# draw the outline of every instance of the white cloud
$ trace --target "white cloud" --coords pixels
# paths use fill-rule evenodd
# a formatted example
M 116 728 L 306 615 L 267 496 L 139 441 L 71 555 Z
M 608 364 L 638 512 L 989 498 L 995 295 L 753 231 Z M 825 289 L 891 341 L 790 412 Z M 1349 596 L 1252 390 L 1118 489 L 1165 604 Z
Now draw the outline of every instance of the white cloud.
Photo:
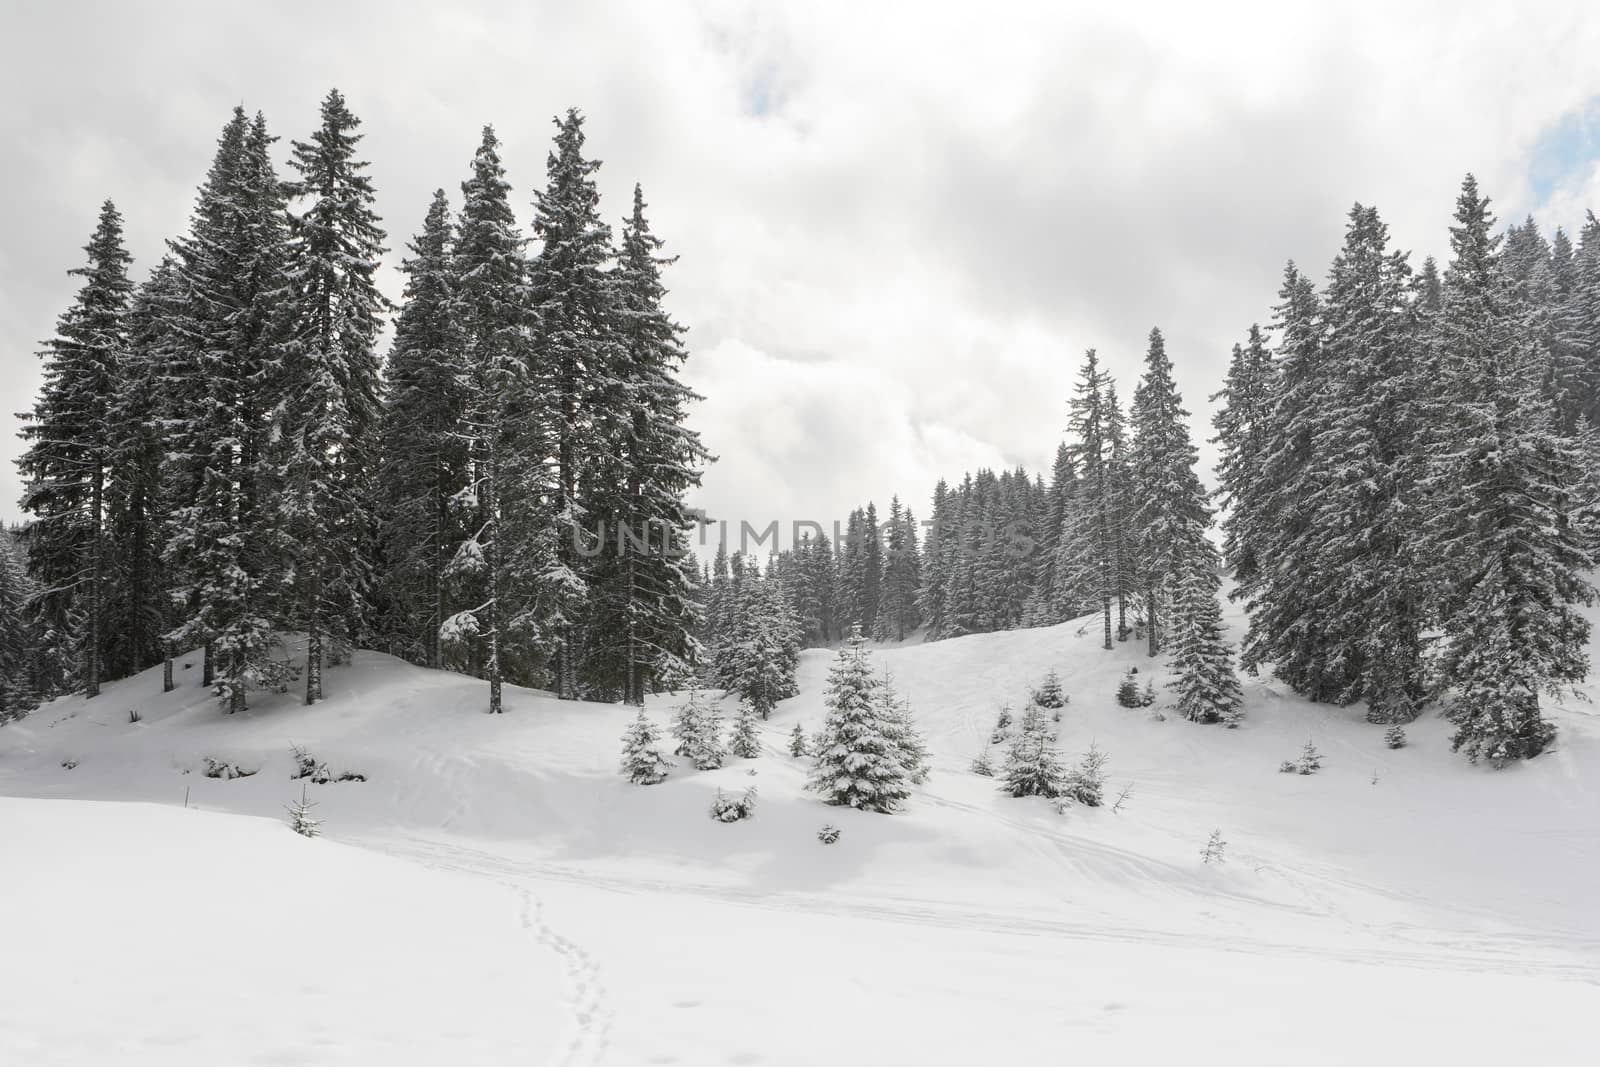
M 89 19 L 44 5 L 9 5 L 0 20 L 0 161 L 10 194 L 0 219 L 0 386 L 12 412 L 26 408 L 38 381 L 33 350 L 73 291 L 67 277 L 105 195 L 118 199 L 142 266 L 182 227 L 220 126 L 235 102 L 262 109 L 285 140 L 308 132 L 321 94 L 337 83 L 361 116 L 393 247 L 402 248 L 438 185 L 455 195 L 483 122 L 498 127 L 522 217 L 542 175 L 553 113 L 582 106 L 610 215 L 621 216 L 633 180 L 643 181 L 656 228 L 682 260 L 669 274 L 671 309 L 690 327 L 691 379 L 709 397 L 695 417 L 721 460 L 701 496 L 710 510 L 757 519 L 838 515 L 870 496 L 883 505 L 894 491 L 923 511 L 933 480 L 982 464 L 1048 464 L 1065 421 L 1065 404 L 1083 348 L 1096 346 L 1130 393 L 1150 326 L 1163 327 L 1189 406 L 1204 417 L 1233 342 L 1268 312 L 1285 258 L 1321 277 L 1353 200 L 1378 205 L 1401 246 L 1442 256 L 1459 177 L 1474 169 L 1504 218 L 1529 212 L 1572 227 L 1597 189 L 1594 172 L 1575 173 L 1542 204 L 1532 202 L 1528 155 L 1544 131 L 1600 94 L 1600 24 L 1583 5 L 1380 4 L 1301 11 L 1299 5 L 1123 5 L 720 3 L 335 5 L 310 24 L 293 4 L 168 5 L 159 19 L 133 5 L 104 5 Z M 14 441 L 0 445 L 0 514 L 15 517 Z

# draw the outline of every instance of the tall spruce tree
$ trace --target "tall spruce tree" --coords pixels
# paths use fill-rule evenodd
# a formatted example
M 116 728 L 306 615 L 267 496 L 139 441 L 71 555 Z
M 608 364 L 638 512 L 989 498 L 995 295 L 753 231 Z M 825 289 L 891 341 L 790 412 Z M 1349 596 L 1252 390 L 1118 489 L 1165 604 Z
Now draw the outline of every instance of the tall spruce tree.
M 101 207 L 98 224 L 85 250 L 89 263 L 68 273 L 85 279 L 72 305 L 59 317 L 55 337 L 45 343 L 44 387 L 20 435 L 30 444 L 18 463 L 26 487 L 20 506 L 34 517 L 26 528 L 30 572 L 37 583 L 36 608 L 48 628 L 62 636 L 82 654 L 74 673 L 85 696 L 98 696 L 101 681 L 110 566 L 106 510 L 114 443 L 111 433 L 111 405 L 119 390 L 128 343 L 128 306 L 133 287 L 127 275 L 131 260 L 122 243 L 122 216 L 108 199 Z
M 1112 601 L 1118 589 L 1117 477 L 1109 431 L 1108 403 L 1109 379 L 1100 368 L 1096 351 L 1089 349 L 1069 409 L 1069 430 L 1076 439 L 1072 453 L 1079 475 L 1079 493 L 1067 513 L 1058 549 L 1056 567 L 1061 599 L 1068 602 L 1098 605 L 1103 615 L 1105 649 L 1113 648 Z
M 632 213 L 626 223 L 612 283 L 622 354 L 616 387 L 626 406 L 624 422 L 608 429 L 618 434 L 617 447 L 601 449 L 598 484 L 612 487 L 604 505 L 613 525 L 614 542 L 603 555 L 595 584 L 592 647 L 602 634 L 621 659 L 622 699 L 637 705 L 660 680 L 686 673 L 700 654 L 693 636 L 700 620 L 691 596 L 692 574 L 685 569 L 687 532 L 694 521 L 683 499 L 687 492 L 700 484 L 701 470 L 712 458 L 686 421 L 689 406 L 699 398 L 677 376 L 686 355 L 680 340 L 684 330 L 664 312 L 661 269 L 676 259 L 660 255 L 662 243 L 651 231 L 641 188 L 635 185 Z
M 283 545 L 269 499 L 277 487 L 266 459 L 270 414 L 280 395 L 288 286 L 284 273 L 286 213 L 281 187 L 269 156 L 272 139 L 260 114 L 249 120 L 240 107 L 222 132 L 215 161 L 199 193 L 189 236 L 173 244 L 175 296 L 167 380 L 172 391 L 168 481 L 174 491 L 164 558 L 173 576 L 178 623 L 168 636 L 174 647 L 206 646 L 205 684 L 215 684 L 228 712 L 242 710 L 251 688 L 281 685 L 281 665 L 269 657 L 277 639 L 274 620 L 283 578 Z
M 1538 343 L 1516 311 L 1503 269 L 1488 202 L 1470 174 L 1463 183 L 1451 232 L 1452 259 L 1445 280 L 1435 339 L 1450 421 L 1437 426 L 1430 481 L 1436 493 L 1429 558 L 1440 561 L 1449 590 L 1443 602 L 1442 679 L 1456 691 L 1448 712 L 1458 727 L 1451 743 L 1473 760 L 1484 758 L 1496 763 L 1536 755 L 1547 746 L 1555 730 L 1541 715 L 1540 692 L 1584 677 L 1589 623 L 1572 605 L 1594 600 L 1585 572 L 1593 565 L 1569 516 L 1570 495 L 1581 479 L 1580 456 L 1572 441 L 1559 433 L 1553 403 L 1538 390 Z
M 164 542 L 163 521 L 170 504 L 163 490 L 163 471 L 167 448 L 166 424 L 173 414 L 165 386 L 166 358 L 171 349 L 171 304 L 176 291 L 174 264 L 165 258 L 136 291 L 129 310 L 128 346 L 108 412 L 110 467 L 106 512 L 113 564 L 106 613 L 110 629 L 104 653 L 108 677 L 122 677 L 148 668 L 169 655 L 163 635 L 167 629 L 169 590 L 161 559 Z
M 591 560 L 596 527 L 613 526 L 624 506 L 611 479 L 596 476 L 598 458 L 617 451 L 633 426 L 634 409 L 625 365 L 629 356 L 619 336 L 617 276 L 606 268 L 612 254 L 611 231 L 599 215 L 599 196 L 593 175 L 601 163 L 584 157 L 583 116 L 573 108 L 555 122 L 557 133 L 547 164 L 547 187 L 537 196 L 534 234 L 542 245 L 530 268 L 530 289 L 535 337 L 529 370 L 551 439 L 555 480 L 551 514 L 556 558 L 547 580 L 548 626 L 553 640 L 556 691 L 563 700 L 577 698 L 584 644 L 583 626 L 593 579 Z
M 1109 485 L 1110 533 L 1112 547 L 1113 583 L 1118 609 L 1117 640 L 1126 640 L 1131 631 L 1127 621 L 1127 606 L 1137 593 L 1133 563 L 1134 551 L 1131 525 L 1128 520 L 1132 504 L 1129 484 L 1128 447 L 1125 416 L 1116 391 L 1115 381 L 1108 375 L 1104 394 L 1105 432 L 1107 447 L 1107 472 Z
M 534 515 L 542 487 L 536 473 L 546 438 L 529 396 L 525 329 L 528 317 L 524 246 L 511 209 L 498 140 L 492 128 L 485 126 L 469 179 L 462 184 L 463 204 L 453 258 L 457 313 L 461 330 L 467 386 L 466 413 L 461 425 L 470 453 L 470 480 L 457 497 L 474 511 L 470 532 L 458 547 L 447 570 L 466 603 L 478 602 L 447 617 L 440 632 L 445 645 L 465 646 L 472 668 L 489 682 L 489 713 L 501 713 L 506 648 L 519 623 L 532 621 L 525 610 L 527 564 L 548 547 L 548 536 Z
M 356 157 L 359 121 L 336 88 L 321 102 L 321 124 L 308 141 L 293 142 L 290 166 L 300 175 L 285 190 L 305 208 L 293 215 L 286 264 L 291 309 L 284 349 L 282 395 L 275 416 L 273 458 L 282 487 L 276 501 L 293 575 L 289 617 L 305 629 L 307 641 L 305 704 L 321 699 L 325 636 L 333 637 L 336 653 L 352 649 L 365 623 L 371 579 L 372 485 L 380 410 L 380 377 L 376 344 L 387 302 L 376 287 L 375 274 L 386 248 L 366 163 Z
M 1249 582 L 1262 566 L 1256 545 L 1240 533 L 1248 530 L 1257 507 L 1268 427 L 1278 375 L 1272 354 L 1259 325 L 1251 324 L 1245 345 L 1234 345 L 1224 388 L 1210 398 L 1220 403 L 1213 420 L 1220 453 L 1218 466 L 1219 496 L 1226 513 L 1223 523 L 1223 559 L 1240 583 Z
M 456 546 L 466 540 L 465 510 L 453 502 L 468 478 L 468 448 L 464 425 L 468 409 L 468 377 L 454 275 L 454 234 L 447 195 L 436 190 L 420 231 L 410 244 L 411 255 L 401 265 L 408 280 L 386 368 L 385 404 L 379 438 L 378 500 L 383 501 L 378 539 L 385 566 L 380 595 L 386 612 L 383 627 L 396 652 L 432 668 L 442 667 L 439 627 L 451 615 L 446 570 Z
M 1126 521 L 1132 535 L 1132 568 L 1145 603 L 1149 655 L 1156 656 L 1162 648 L 1162 627 L 1167 606 L 1172 600 L 1172 585 L 1184 576 L 1184 568 L 1203 564 L 1196 558 L 1211 517 L 1195 468 L 1198 455 L 1188 436 L 1187 419 L 1159 329 L 1151 329 L 1144 374 L 1135 391 L 1131 413 L 1134 436 L 1128 461 Z
M 1425 693 L 1421 643 L 1431 601 L 1422 579 L 1422 524 L 1426 510 L 1420 491 L 1422 396 L 1426 384 L 1420 373 L 1416 324 L 1410 305 L 1410 272 L 1403 253 L 1387 249 L 1387 229 L 1373 208 L 1356 205 L 1350 212 L 1345 245 L 1333 265 L 1322 308 L 1322 357 L 1329 387 L 1315 399 L 1321 411 L 1312 440 L 1310 462 L 1319 486 L 1303 545 L 1315 557 L 1305 579 L 1316 588 L 1324 609 L 1320 655 L 1339 669 L 1344 687 L 1326 694 L 1337 703 L 1367 700 L 1369 722 L 1408 722 L 1417 716 Z
M 1357 664 L 1327 656 L 1328 587 L 1317 551 L 1315 515 L 1318 500 L 1330 481 L 1330 471 L 1316 460 L 1315 441 L 1326 428 L 1327 398 L 1334 389 L 1322 351 L 1321 305 L 1313 283 L 1291 263 L 1286 267 L 1274 329 L 1278 342 L 1279 381 L 1266 422 L 1256 486 L 1251 489 L 1249 509 L 1235 512 L 1235 536 L 1254 546 L 1262 568 L 1239 578 L 1239 592 L 1251 616 L 1240 662 L 1251 672 L 1269 662 L 1278 676 L 1298 692 L 1316 701 L 1336 701 L 1350 689 Z

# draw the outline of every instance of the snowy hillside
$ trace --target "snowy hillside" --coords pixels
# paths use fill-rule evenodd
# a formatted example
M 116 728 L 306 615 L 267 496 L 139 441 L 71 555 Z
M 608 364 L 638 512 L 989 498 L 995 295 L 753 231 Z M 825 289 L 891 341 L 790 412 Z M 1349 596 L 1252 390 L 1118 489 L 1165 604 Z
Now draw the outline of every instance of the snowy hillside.
M 1075 624 L 873 651 L 911 701 L 934 754 L 934 776 L 899 816 L 827 808 L 802 788 L 807 766 L 785 752 L 793 725 L 820 726 L 829 651 L 805 653 L 798 695 L 763 725 L 764 756 L 701 773 L 680 765 L 662 786 L 631 786 L 616 771 L 628 710 L 508 689 L 505 716 L 484 715 L 485 685 L 368 653 L 327 673 L 324 705 L 257 695 L 248 713 L 226 717 L 198 686 L 198 656 L 179 668 L 180 690 L 162 695 L 159 670 L 107 685 L 98 699 L 63 698 L 0 731 L 0 797 L 0 826 L 0 1063 L 416 1063 L 949 1064 L 1092 1056 L 1111 1063 L 1515 1062 L 1545 1065 L 1593 1063 L 1592 1014 L 1600 1005 L 1600 714 L 1580 699 L 1552 712 L 1561 732 L 1550 754 L 1497 772 L 1449 753 L 1447 725 L 1431 716 L 1409 728 L 1410 745 L 1390 751 L 1357 710 L 1309 705 L 1265 682 L 1246 682 L 1246 721 L 1233 732 L 1118 706 L 1112 693 L 1127 666 L 1150 667 L 1137 646 L 1100 651 L 1097 628 Z M 1094 742 L 1110 754 L 1109 794 L 1134 787 L 1119 812 L 1012 799 L 969 770 L 1004 702 L 1017 708 L 1052 667 L 1070 695 L 1058 732 L 1069 761 Z M 365 779 L 308 786 L 326 836 L 308 842 L 284 826 L 284 806 L 301 795 L 292 746 Z M 756 818 L 727 826 L 706 817 L 714 792 L 754 786 Z M 1327 761 L 1315 776 L 1277 773 L 1310 739 Z M 1225 863 L 1203 864 L 1199 853 L 1214 829 L 1228 842 Z M 208 760 L 254 773 L 231 779 L 205 777 Z M 1528 1025 L 1478 1027 L 1487 1016 L 1525 1018 Z M 843 830 L 831 847 L 815 840 L 825 822 Z M 663 725 L 674 701 L 656 698 L 650 711 Z

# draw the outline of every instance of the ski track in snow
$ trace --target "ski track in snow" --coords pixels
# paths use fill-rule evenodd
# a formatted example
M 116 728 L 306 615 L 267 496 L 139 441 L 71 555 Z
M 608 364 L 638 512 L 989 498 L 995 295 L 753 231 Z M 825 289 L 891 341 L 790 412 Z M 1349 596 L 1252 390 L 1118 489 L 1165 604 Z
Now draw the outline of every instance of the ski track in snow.
M 1307 911 L 1339 919 L 1387 940 L 1389 946 L 1364 948 L 1290 942 L 1266 937 L 1144 927 L 978 910 L 966 905 L 888 897 L 847 899 L 792 893 L 771 893 L 698 883 L 611 876 L 534 861 L 524 861 L 461 845 L 413 836 L 353 839 L 352 843 L 446 870 L 497 879 L 524 888 L 529 881 L 552 881 L 620 894 L 661 893 L 703 898 L 741 907 L 871 919 L 958 930 L 1144 945 L 1198 947 L 1249 955 L 1274 954 L 1317 957 L 1346 963 L 1394 965 L 1450 971 L 1489 969 L 1508 975 L 1557 977 L 1600 985 L 1600 964 L 1572 950 L 1600 948 L 1532 934 L 1480 935 L 1470 931 L 1442 931 L 1403 924 L 1375 926 L 1345 917 L 1327 898 L 1281 868 L 1271 869 L 1321 905 Z M 577 1002 L 593 1004 L 592 977 L 578 978 Z M 564 941 L 550 946 L 567 960 L 567 950 L 582 956 L 576 946 Z M 593 1020 L 598 1013 L 579 1006 L 577 1016 Z M 601 1048 L 611 1020 L 602 1013 Z M 570 1059 L 563 1063 L 586 1064 L 594 1060 Z M 589 961 L 576 965 L 580 971 L 595 966 Z

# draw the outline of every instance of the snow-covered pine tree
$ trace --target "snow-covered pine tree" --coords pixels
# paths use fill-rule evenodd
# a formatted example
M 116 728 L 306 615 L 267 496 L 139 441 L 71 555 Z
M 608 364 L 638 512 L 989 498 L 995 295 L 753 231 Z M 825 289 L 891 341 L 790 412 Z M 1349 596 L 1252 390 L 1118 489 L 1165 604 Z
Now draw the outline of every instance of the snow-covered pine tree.
M 36 661 L 30 604 L 33 592 L 19 546 L 10 532 L 0 527 L 0 725 L 22 718 L 37 705 L 37 696 L 30 678 Z
M 1277 368 L 1259 325 L 1252 324 L 1245 345 L 1234 345 L 1224 389 L 1211 397 L 1213 403 L 1220 401 L 1213 422 L 1220 453 L 1218 466 L 1219 496 L 1226 513 L 1222 523 L 1224 562 L 1241 583 L 1252 580 L 1262 564 L 1255 544 L 1241 533 L 1251 528 L 1251 517 L 1259 505 L 1257 495 L 1262 487 L 1260 475 L 1264 465 L 1267 432 L 1277 380 Z
M 757 758 L 762 754 L 758 730 L 758 715 L 752 702 L 748 699 L 741 699 L 728 746 L 729 753 L 736 758 L 747 759 Z
M 930 773 L 930 758 L 925 740 L 916 726 L 909 699 L 896 692 L 887 673 L 875 696 L 880 704 L 879 715 L 892 742 L 898 750 L 900 763 L 905 769 L 910 784 L 924 784 Z
M 864 532 L 865 514 L 861 508 L 852 510 L 848 517 L 843 538 L 836 547 L 838 555 L 836 587 L 838 618 L 842 627 L 862 625 L 864 634 L 871 632 L 863 622 L 865 570 L 865 536 Z
M 1108 438 L 1107 395 L 1111 381 L 1100 368 L 1096 351 L 1089 349 L 1069 409 L 1069 429 L 1077 439 L 1071 454 L 1078 471 L 1078 492 L 1064 520 L 1055 564 L 1059 601 L 1096 604 L 1104 615 L 1104 648 L 1112 648 L 1112 600 L 1117 590 L 1116 472 L 1112 470 L 1111 446 Z
M 1013 797 L 1036 796 L 1055 797 L 1060 795 L 1065 779 L 1058 752 L 1052 743 L 1049 725 L 1041 709 L 1031 704 L 1024 712 L 1008 752 L 1002 775 L 1005 790 Z
M 470 450 L 470 480 L 454 497 L 474 511 L 469 534 L 456 549 L 446 570 L 464 602 L 476 605 L 449 616 L 440 627 L 443 644 L 465 646 L 472 666 L 489 684 L 489 713 L 501 713 L 505 650 L 513 627 L 535 628 L 538 620 L 528 607 L 527 586 L 549 552 L 549 533 L 538 518 L 543 486 L 540 464 L 544 449 L 539 419 L 529 406 L 525 327 L 528 316 L 523 241 L 516 227 L 494 130 L 485 126 L 469 179 L 461 185 L 464 199 L 452 261 L 458 321 L 462 332 L 467 393 L 462 430 Z
M 1176 692 L 1178 713 L 1192 722 L 1222 723 L 1230 727 L 1238 726 L 1242 704 L 1242 691 L 1233 666 L 1232 651 L 1222 636 L 1223 627 L 1219 595 L 1220 580 L 1215 549 L 1204 539 L 1202 544 L 1192 545 L 1172 591 L 1170 662 L 1173 678 L 1168 686 Z
M 737 582 L 730 579 L 722 601 L 726 605 L 723 624 L 711 640 L 709 671 L 712 683 L 751 701 L 758 713 L 766 719 L 778 702 L 796 694 L 795 675 L 801 641 L 799 625 L 790 600 L 779 579 L 761 577 L 752 565 L 747 573 L 740 555 L 734 557 L 733 573 L 739 575 Z
M 874 633 L 881 604 L 883 569 L 883 544 L 875 506 L 870 500 L 863 514 L 862 526 L 861 589 L 861 622 L 864 633 Z
M 894 812 L 909 795 L 908 771 L 901 760 L 901 749 L 892 736 L 894 727 L 884 721 L 881 702 L 876 699 L 877 680 L 873 676 L 865 642 L 856 624 L 846 647 L 841 649 L 829 675 L 826 702 L 828 712 L 815 748 L 815 763 L 809 785 L 828 803 L 883 813 Z
M 1539 692 L 1584 677 L 1589 622 L 1572 607 L 1594 600 L 1586 572 L 1593 564 L 1568 516 L 1570 497 L 1581 478 L 1577 449 L 1557 431 L 1553 406 L 1537 387 L 1537 343 L 1510 306 L 1488 203 L 1469 174 L 1458 198 L 1449 267 L 1435 341 L 1451 421 L 1438 427 L 1430 481 L 1436 492 L 1428 556 L 1443 563 L 1449 590 L 1443 604 L 1441 676 L 1457 693 L 1449 711 L 1457 729 L 1451 744 L 1474 761 L 1482 757 L 1496 763 L 1536 755 L 1548 745 L 1555 729 L 1540 715 Z
M 1126 421 L 1118 396 L 1114 379 L 1107 375 L 1103 400 L 1105 413 L 1106 471 L 1109 490 L 1112 584 L 1117 601 L 1118 613 L 1117 639 L 1124 642 L 1132 631 L 1127 622 L 1127 606 L 1137 596 L 1132 525 L 1128 519 L 1132 505 Z
M 701 470 L 711 459 L 697 433 L 685 425 L 688 408 L 699 397 L 679 380 L 679 370 L 686 356 L 680 338 L 684 330 L 663 311 L 661 269 L 675 260 L 660 254 L 662 242 L 650 230 L 641 188 L 635 185 L 632 214 L 625 224 L 612 281 L 618 331 L 625 359 L 618 375 L 627 404 L 626 421 L 612 429 L 620 438 L 596 457 L 616 495 L 605 501 L 615 534 L 614 550 L 601 553 L 599 573 L 593 577 L 589 677 L 592 684 L 618 673 L 624 700 L 637 704 L 663 677 L 686 673 L 702 653 L 693 635 L 700 621 L 689 590 L 694 581 L 684 566 L 686 533 L 693 521 L 683 496 L 700 482 Z M 620 670 L 606 666 L 621 660 Z
M 310 812 L 317 804 L 309 801 L 303 785 L 301 796 L 297 802 L 287 806 L 290 819 L 290 827 L 296 833 L 309 838 L 319 837 L 321 833 L 320 827 L 322 820 L 313 817 Z
M 789 749 L 790 756 L 803 757 L 808 754 L 808 748 L 807 737 L 801 724 L 797 721 L 790 736 Z
M 698 690 L 691 689 L 686 700 L 675 706 L 671 728 L 671 734 L 675 741 L 674 755 L 689 756 L 702 729 L 701 722 L 705 710 Z
M 601 220 L 595 174 L 601 163 L 584 157 L 583 115 L 573 109 L 553 120 L 558 132 L 547 160 L 547 185 L 535 198 L 534 236 L 542 243 L 529 268 L 534 337 L 530 370 L 543 421 L 553 434 L 550 444 L 555 477 L 551 516 L 555 557 L 545 579 L 546 623 L 553 641 L 555 689 L 561 699 L 576 699 L 585 644 L 584 618 L 591 589 L 594 533 L 633 508 L 617 500 L 615 479 L 593 476 L 600 457 L 615 454 L 633 428 L 636 410 L 628 368 L 629 353 L 619 334 L 618 277 L 607 268 L 612 255 L 611 228 Z
M 1062 602 L 1059 596 L 1058 563 L 1069 510 L 1078 492 L 1076 468 L 1071 449 L 1063 442 L 1058 445 L 1050 484 L 1043 497 L 1037 523 L 1039 533 L 1034 587 L 1029 596 L 1024 625 L 1033 626 L 1053 625 L 1069 618 L 1073 606 Z
M 177 624 L 166 636 L 172 647 L 206 646 L 202 683 L 215 686 L 228 712 L 243 710 L 250 689 L 283 684 L 270 657 L 284 574 L 284 545 L 271 501 L 282 481 L 268 459 L 268 429 L 281 384 L 287 286 L 284 272 L 286 215 L 282 191 L 269 156 L 272 138 L 260 113 L 250 120 L 239 107 L 220 136 L 217 156 L 197 199 L 189 235 L 173 244 L 175 293 L 166 377 L 171 411 L 180 413 L 170 427 L 167 482 L 173 503 L 163 559 L 173 579 Z
M 293 578 L 289 616 L 307 635 L 305 703 L 321 700 L 325 637 L 333 640 L 336 661 L 349 653 L 367 623 L 371 577 L 372 480 L 380 412 L 380 375 L 376 344 L 388 303 L 377 289 L 375 275 L 386 248 L 366 163 L 356 156 L 360 123 L 336 88 L 322 100 L 319 126 L 308 141 L 293 141 L 290 166 L 299 176 L 284 187 L 300 210 L 292 211 L 286 261 L 290 321 L 283 350 L 282 390 L 274 416 L 272 459 L 281 488 L 276 500 Z
M 407 283 L 385 371 L 385 403 L 379 435 L 378 499 L 385 503 L 379 514 L 378 540 L 385 567 L 378 593 L 384 610 L 381 628 L 395 653 L 434 669 L 443 666 L 438 630 L 450 613 L 445 570 L 456 547 L 466 539 L 463 509 L 452 505 L 457 493 L 468 481 L 468 451 L 462 425 L 467 411 L 466 368 L 462 361 L 463 337 L 457 320 L 452 265 L 453 228 L 446 193 L 435 191 L 420 232 L 409 245 L 411 254 L 401 265 Z
M 177 292 L 172 260 L 164 258 L 135 292 L 128 315 L 128 347 L 122 362 L 116 394 L 107 407 L 110 472 L 106 492 L 106 518 L 112 562 L 106 610 L 109 632 L 103 650 L 107 677 L 124 677 L 154 665 L 167 655 L 163 635 L 167 629 L 170 604 L 168 577 L 160 561 L 165 539 L 164 520 L 170 504 L 164 491 L 163 472 L 167 450 L 166 426 L 173 415 L 165 385 L 167 355 L 171 349 L 171 304 Z
M 1163 628 L 1179 626 L 1166 618 L 1174 584 L 1182 579 L 1185 568 L 1209 564 L 1210 558 L 1192 559 L 1211 519 L 1206 494 L 1195 471 L 1197 453 L 1188 436 L 1187 419 L 1159 329 L 1151 329 L 1145 371 L 1135 391 L 1132 409 L 1134 436 L 1127 463 L 1125 520 L 1133 542 L 1131 567 L 1145 604 L 1149 655 L 1156 656 L 1163 646 Z
M 676 741 L 675 754 L 689 758 L 695 767 L 702 770 L 715 769 L 721 766 L 727 753 L 722 741 L 722 718 L 720 709 L 714 701 L 702 700 L 698 690 L 691 690 L 687 699 L 675 709 L 671 732 Z
M 1310 444 L 1310 463 L 1319 487 L 1302 543 L 1310 566 L 1305 579 L 1326 589 L 1320 598 L 1321 655 L 1339 666 L 1344 687 L 1324 694 L 1338 704 L 1365 698 L 1371 722 L 1404 722 L 1416 718 L 1424 695 L 1421 637 L 1430 607 L 1420 552 L 1425 511 L 1419 500 L 1422 453 L 1419 438 L 1426 382 L 1410 300 L 1410 272 L 1403 253 L 1388 250 L 1387 229 L 1374 209 L 1357 205 L 1350 212 L 1345 245 L 1333 265 L 1322 306 L 1321 357 L 1330 387 L 1316 399 L 1321 410 Z
M 902 641 L 919 623 L 916 606 L 919 577 L 919 565 L 915 524 L 910 510 L 901 507 L 898 496 L 893 496 L 886 532 L 881 604 L 875 634 L 878 639 Z
M 1129 668 L 1120 679 L 1116 693 L 1117 702 L 1123 707 L 1132 708 L 1141 706 L 1141 700 L 1137 668 Z
M 1032 697 L 1033 702 L 1042 708 L 1053 710 L 1066 707 L 1067 701 L 1058 672 L 1052 668 L 1045 676 L 1039 688 L 1033 692 Z
M 947 563 L 950 554 L 949 547 L 957 538 L 951 496 L 946 481 L 941 478 L 934 488 L 929 532 L 922 542 L 921 585 L 917 597 L 917 606 L 920 617 L 926 623 L 928 640 L 937 640 L 946 636 L 949 582 Z
M 1238 593 L 1249 610 L 1249 626 L 1241 652 L 1241 664 L 1251 672 L 1270 662 L 1276 675 L 1298 692 L 1316 701 L 1337 701 L 1358 677 L 1358 664 L 1328 656 L 1329 589 L 1321 571 L 1316 532 L 1316 507 L 1334 474 L 1318 461 L 1315 442 L 1328 428 L 1328 401 L 1335 389 L 1321 345 L 1321 307 L 1313 283 L 1291 263 L 1286 267 L 1274 331 L 1278 340 L 1279 382 L 1266 423 L 1259 467 L 1246 509 L 1235 511 L 1234 536 L 1254 545 L 1262 569 L 1239 577 Z
M 622 771 L 633 784 L 649 785 L 658 784 L 667 777 L 670 763 L 659 749 L 659 733 L 641 706 L 625 733 L 623 739 Z
M 21 508 L 33 516 L 24 529 L 29 567 L 39 589 L 35 608 L 49 628 L 72 633 L 72 644 L 82 652 L 73 674 L 86 697 L 97 696 L 101 682 L 110 548 L 107 539 L 106 500 L 111 467 L 110 408 L 120 386 L 128 344 L 128 306 L 133 287 L 127 276 L 131 259 L 123 244 L 121 215 L 109 200 L 101 206 L 97 227 L 85 248 L 88 264 L 68 272 L 85 280 L 69 308 L 59 317 L 55 336 L 44 344 L 43 388 L 20 434 L 30 444 L 17 463 L 25 485 Z
M 1090 747 L 1076 766 L 1065 775 L 1062 787 L 1062 795 L 1078 803 L 1091 807 L 1101 806 L 1103 802 L 1104 768 L 1109 756 L 1092 741 Z

